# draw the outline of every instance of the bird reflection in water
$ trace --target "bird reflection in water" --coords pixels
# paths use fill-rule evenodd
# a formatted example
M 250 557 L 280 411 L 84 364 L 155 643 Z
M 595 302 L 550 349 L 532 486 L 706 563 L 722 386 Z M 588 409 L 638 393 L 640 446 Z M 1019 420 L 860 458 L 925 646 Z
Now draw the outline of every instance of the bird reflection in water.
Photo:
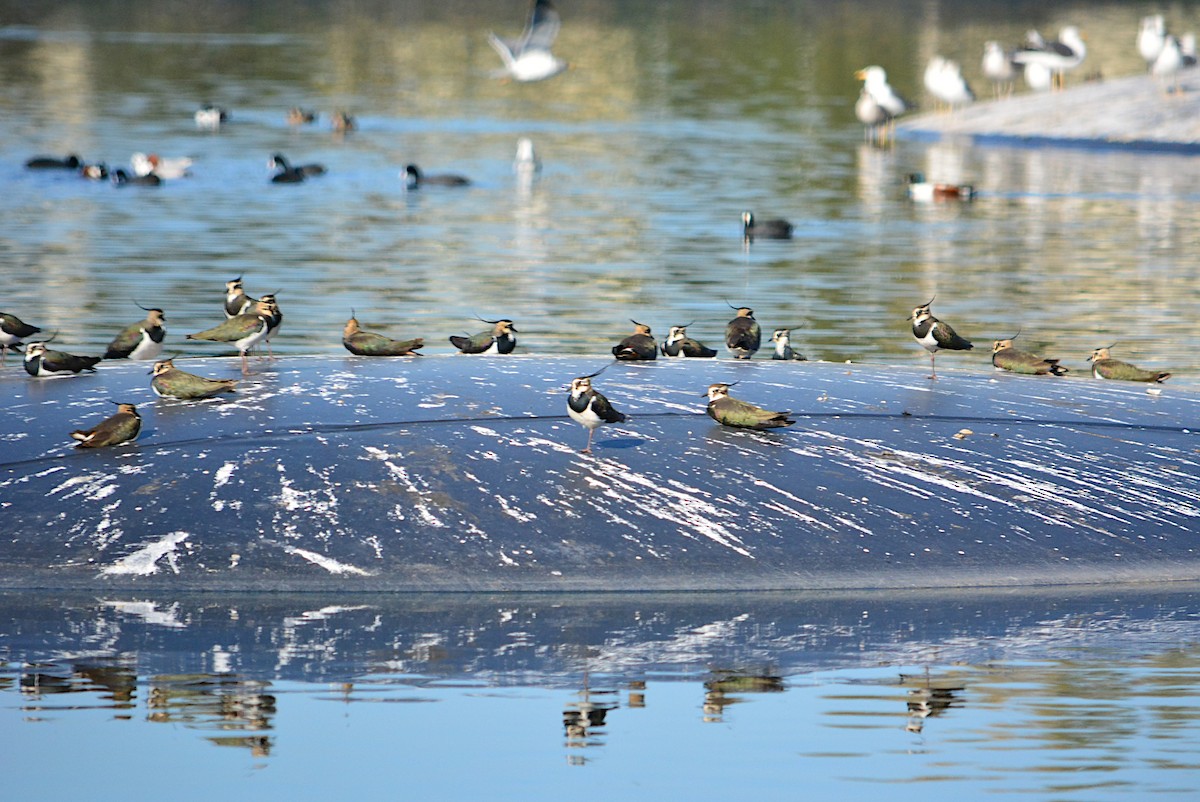
M 563 723 L 565 735 L 564 745 L 571 750 L 576 750 L 603 745 L 602 735 L 608 712 L 618 708 L 617 690 L 596 690 L 589 687 L 585 679 L 584 687 L 578 693 L 577 700 L 567 704 L 563 711 Z M 568 763 L 572 765 L 584 765 L 587 761 L 581 753 L 568 754 Z
M 77 693 L 98 693 L 100 699 L 112 702 L 98 707 L 111 707 L 116 710 L 129 710 L 135 706 L 137 679 L 134 668 L 119 659 L 106 660 L 102 658 L 83 662 L 76 662 L 64 664 L 55 662 L 25 664 L 20 679 L 20 688 L 27 701 L 24 709 L 31 711 L 41 710 L 46 697 L 51 695 Z M 129 718 L 129 714 L 119 714 L 117 718 Z
M 722 721 L 725 707 L 744 701 L 743 694 L 783 692 L 785 688 L 783 680 L 780 676 L 764 673 L 757 674 L 739 671 L 719 671 L 704 683 L 705 693 L 703 708 L 703 722 L 718 723 Z
M 192 674 L 188 675 L 163 675 L 151 679 L 148 721 L 164 723 L 182 723 L 192 728 L 232 733 L 207 738 L 215 745 L 248 748 L 255 757 L 264 757 L 270 754 L 273 739 L 261 733 L 273 729 L 272 720 L 276 713 L 276 697 L 264 691 L 271 685 L 267 682 L 246 680 L 230 674 Z
M 927 669 L 924 675 L 900 675 L 901 685 L 907 687 L 906 703 L 909 714 L 905 729 L 912 733 L 921 733 L 927 718 L 941 715 L 951 708 L 962 706 L 962 700 L 959 695 L 965 690 L 965 686 L 958 680 L 947 677 L 932 677 Z

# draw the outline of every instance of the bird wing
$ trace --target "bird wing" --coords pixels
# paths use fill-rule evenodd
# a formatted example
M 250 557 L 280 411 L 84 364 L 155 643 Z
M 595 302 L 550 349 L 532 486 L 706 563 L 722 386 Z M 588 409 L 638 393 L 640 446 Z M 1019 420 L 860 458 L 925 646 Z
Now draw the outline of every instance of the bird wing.
M 600 419 L 606 423 L 618 423 L 624 421 L 626 418 L 625 414 L 620 412 L 614 408 L 605 396 L 598 392 L 593 391 L 592 410 Z
M 135 323 L 123 329 L 108 346 L 106 358 L 118 355 L 122 356 L 134 350 L 141 340 L 143 327 L 143 323 Z
M 940 321 L 935 321 L 933 328 L 933 335 L 935 340 L 940 348 L 950 350 L 971 350 L 973 347 L 972 343 L 960 336 L 948 325 Z

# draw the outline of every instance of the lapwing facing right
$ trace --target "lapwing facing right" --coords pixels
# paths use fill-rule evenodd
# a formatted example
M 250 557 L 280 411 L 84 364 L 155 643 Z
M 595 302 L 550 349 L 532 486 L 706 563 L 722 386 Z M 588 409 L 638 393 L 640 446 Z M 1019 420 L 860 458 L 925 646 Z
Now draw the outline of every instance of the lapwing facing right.
M 158 357 L 161 352 L 166 331 L 164 327 L 165 317 L 162 309 L 141 307 L 147 314 L 146 318 L 123 329 L 108 346 L 103 358 L 112 359 L 150 360 Z
M 743 229 L 743 235 L 746 240 L 752 240 L 757 238 L 772 239 L 791 239 L 794 226 L 786 220 L 780 218 L 757 221 L 749 210 L 742 213 Z
M 1129 363 L 1111 358 L 1110 351 L 1113 346 L 1095 349 L 1088 360 L 1092 365 L 1092 373 L 1094 378 L 1101 379 L 1131 381 L 1153 383 L 1162 383 L 1173 375 L 1169 372 L 1163 372 L 1141 369 Z
M 612 348 L 612 353 L 616 359 L 624 361 L 655 360 L 657 356 L 658 348 L 650 327 L 631 319 L 631 321 L 635 326 L 635 333 L 626 337 L 617 345 Z
M 264 338 L 268 349 L 268 358 L 273 359 L 273 353 L 271 350 L 271 339 L 277 332 L 282 325 L 283 316 L 276 299 L 276 294 L 272 293 L 263 295 L 259 302 L 269 304 L 271 311 L 269 326 L 268 331 Z
M 449 340 L 454 347 L 464 354 L 507 354 L 513 351 L 517 341 L 515 334 L 519 333 L 512 320 L 506 319 L 491 321 L 478 318 L 482 322 L 493 324 L 493 329 L 467 337 L 450 335 Z
M 228 319 L 222 324 L 195 334 L 186 335 L 186 339 L 230 343 L 236 346 L 241 357 L 243 375 L 249 374 L 247 352 L 266 338 L 270 331 L 271 322 L 278 308 L 273 304 L 264 299 L 258 302 L 254 310 Z
M 950 326 L 942 322 L 932 315 L 930 308 L 934 299 L 927 303 L 914 308 L 908 320 L 912 321 L 912 333 L 919 343 L 930 353 L 931 365 L 931 374 L 928 378 L 936 380 L 935 354 L 940 350 L 972 350 L 972 343 L 958 335 Z
M 71 437 L 77 441 L 76 448 L 96 448 L 116 445 L 136 439 L 140 431 L 141 420 L 134 404 L 118 403 L 118 411 L 113 415 L 89 430 L 77 430 L 70 433 Z
M 759 350 L 761 343 L 761 332 L 759 324 L 755 319 L 753 309 L 744 307 L 740 308 L 730 306 L 736 310 L 736 317 L 729 321 L 726 327 L 725 339 L 727 348 L 732 352 L 735 358 L 742 359 L 749 359 Z
M 210 379 L 189 373 L 175 368 L 171 359 L 167 359 L 154 364 L 151 372 L 153 376 L 151 387 L 155 394 L 160 397 L 187 400 L 196 400 L 209 398 L 224 393 L 234 392 L 238 380 L 226 379 Z
M 576 378 L 572 381 L 568 401 L 568 414 L 575 421 L 588 429 L 588 441 L 581 453 L 591 453 L 591 444 L 595 429 L 606 423 L 619 423 L 626 420 L 626 415 L 614 408 L 605 396 L 593 388 L 591 379 L 603 372 L 603 369 L 592 374 Z
M 716 356 L 717 351 L 688 336 L 685 325 L 670 327 L 668 336 L 660 348 L 665 357 L 711 358 Z
M 379 334 L 362 330 L 352 309 L 352 316 L 345 325 L 343 332 L 343 345 L 351 353 L 362 356 L 421 356 L 416 351 L 424 346 L 423 338 L 417 338 L 401 341 L 394 340 Z
M 994 341 L 992 351 L 992 362 L 995 368 L 1021 374 L 1032 375 L 1064 375 L 1070 370 L 1066 367 L 1059 365 L 1059 359 L 1042 358 L 1034 354 L 1016 349 L 1013 345 L 1015 334 L 1013 338 Z
M 23 345 L 22 340 L 43 330 L 39 327 L 33 326 L 25 323 L 16 316 L 8 313 L 0 313 L 0 364 L 6 361 L 7 350 L 19 350 Z
M 24 361 L 24 366 L 27 373 L 35 377 L 45 377 L 77 374 L 85 370 L 95 372 L 95 365 L 101 361 L 100 357 L 79 356 L 47 348 L 44 342 L 34 342 L 27 344 Z
M 734 385 L 725 383 L 717 383 L 709 386 L 707 393 L 708 403 L 706 412 L 713 419 L 724 426 L 736 428 L 748 428 L 758 430 L 791 426 L 796 422 L 789 418 L 790 412 L 773 412 L 729 396 L 729 388 Z
M 774 330 L 771 340 L 773 344 L 774 348 L 772 355 L 772 360 L 797 361 L 807 361 L 806 357 L 792 348 L 790 342 L 790 332 L 794 329 L 788 328 Z

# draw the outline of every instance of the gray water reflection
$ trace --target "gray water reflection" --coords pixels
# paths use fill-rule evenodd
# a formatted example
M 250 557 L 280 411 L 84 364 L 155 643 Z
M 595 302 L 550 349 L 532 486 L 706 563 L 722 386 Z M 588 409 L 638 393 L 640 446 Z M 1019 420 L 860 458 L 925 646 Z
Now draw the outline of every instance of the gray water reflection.
M 1065 799 L 1094 799 L 1131 791 L 1185 794 L 1200 791 L 1200 766 L 1191 747 L 1200 732 L 1200 638 L 1195 587 L 1173 589 L 972 594 L 744 594 L 735 599 L 709 595 L 263 596 L 108 599 L 2 594 L 0 605 L 9 624 L 0 631 L 0 732 L 11 747 L 6 781 L 11 791 L 59 795 L 117 789 L 134 800 L 161 794 L 160 778 L 140 771 L 113 777 L 91 774 L 88 754 L 102 763 L 133 749 L 195 774 L 198 794 L 237 789 L 250 765 L 269 798 L 301 783 L 314 794 L 378 795 L 403 774 L 410 792 L 457 799 L 490 782 L 492 798 L 557 798 L 563 782 L 584 782 L 650 799 L 667 783 L 698 798 L 719 798 L 754 785 L 764 798 L 789 798 L 800 775 L 818 798 L 861 792 L 876 782 L 901 783 L 888 793 L 905 800 L 951 789 L 973 796 L 985 791 L 1025 792 Z M 336 757 L 341 770 L 328 774 L 318 766 Z M 426 763 L 442 767 L 435 775 L 413 769 Z
M 1119 340 L 1122 357 L 1177 372 L 1172 384 L 1194 385 L 1197 211 L 1193 157 L 904 144 L 890 150 L 866 148 L 852 110 L 855 68 L 885 62 L 896 86 L 919 97 L 921 68 L 933 51 L 960 59 L 973 79 L 984 40 L 1017 41 L 1032 24 L 1051 31 L 1072 20 L 1084 25 L 1096 71 L 1111 76 L 1140 70 L 1131 44 L 1141 10 L 1115 3 L 1058 10 L 1022 5 L 983 9 L 974 3 L 568 4 L 558 46 L 574 68 L 552 81 L 526 87 L 497 83 L 485 32 L 514 30 L 522 8 L 464 3 L 189 3 L 187 14 L 163 13 L 156 3 L 53 3 L 7 7 L 0 41 L 0 169 L 1 258 L 10 274 L 5 308 L 53 331 L 66 351 L 94 353 L 139 314 L 133 301 L 167 309 L 168 347 L 186 353 L 219 353 L 181 338 L 213 324 L 225 279 L 244 274 L 252 295 L 278 290 L 287 322 L 273 343 L 277 353 L 341 353 L 340 330 L 352 306 L 371 328 L 429 339 L 429 352 L 450 352 L 446 336 L 474 328 L 473 315 L 516 319 L 524 351 L 606 354 L 633 315 L 659 330 L 694 318 L 693 336 L 718 341 L 731 302 L 751 304 L 767 327 L 803 323 L 796 346 L 814 358 L 921 365 L 924 358 L 902 322 L 912 306 L 937 294 L 939 312 L 979 343 L 1014 333 L 1083 374 L 1090 350 Z M 156 189 L 124 188 L 25 171 L 20 165 L 32 154 L 73 152 L 120 165 L 136 150 L 193 157 L 195 175 Z M 901 182 L 913 170 L 980 187 L 982 198 L 967 206 L 912 207 Z M 798 226 L 795 241 L 742 246 L 738 219 L 745 208 L 789 218 Z M 397 172 L 406 162 L 468 174 L 476 184 L 465 190 L 404 193 Z M 328 166 L 329 175 L 295 186 L 270 186 L 265 161 L 275 151 Z M 522 186 L 510 166 L 519 136 L 532 136 L 546 164 L 541 176 Z M 205 100 L 231 107 L 233 122 L 218 133 L 197 130 L 190 115 Z M 288 126 L 285 111 L 294 104 L 317 108 L 323 114 L 313 126 Z M 329 114 L 350 110 L 360 127 L 346 136 L 331 131 Z M 990 370 L 985 347 L 947 362 L 973 370 Z M 1171 26 L 1183 30 L 1198 18 L 1193 5 L 1174 9 Z

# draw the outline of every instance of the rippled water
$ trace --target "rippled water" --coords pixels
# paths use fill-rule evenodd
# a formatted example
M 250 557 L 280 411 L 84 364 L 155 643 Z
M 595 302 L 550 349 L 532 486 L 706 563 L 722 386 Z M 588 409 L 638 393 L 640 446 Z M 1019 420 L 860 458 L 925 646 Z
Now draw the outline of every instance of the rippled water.
M 485 32 L 516 33 L 522 5 L 312 4 L 301 13 L 265 2 L 238 9 L 201 2 L 177 17 L 137 3 L 21 10 L 0 33 L 0 168 L 1 258 L 10 275 L 4 308 L 54 331 L 65 350 L 95 352 L 140 313 L 133 302 L 166 308 L 170 346 L 183 353 L 217 353 L 181 337 L 216 323 L 224 281 L 242 274 L 252 295 L 278 291 L 287 322 L 274 347 L 280 353 L 340 353 L 340 329 L 353 307 L 367 327 L 400 337 L 425 336 L 429 353 L 450 353 L 446 336 L 484 328 L 472 316 L 514 318 L 524 352 L 607 353 L 637 318 L 656 328 L 694 321 L 693 336 L 719 344 L 730 303 L 753 305 L 765 327 L 796 325 L 799 348 L 814 358 L 920 365 L 926 359 L 903 322 L 911 307 L 937 295 L 936 312 L 985 347 L 943 360 L 946 366 L 988 371 L 988 342 L 1022 330 L 1022 340 L 1084 373 L 1091 349 L 1119 341 L 1118 355 L 1179 374 L 1172 384 L 1194 384 L 1197 200 L 1196 160 L 1186 156 L 902 143 L 891 149 L 866 147 L 853 113 L 854 70 L 871 61 L 887 65 L 898 88 L 919 98 L 922 60 L 934 50 L 960 58 L 983 95 L 976 54 L 986 37 L 1016 42 L 1032 23 L 1048 31 L 1082 17 L 1095 70 L 1112 75 L 1138 69 L 1130 45 L 1139 10 L 1112 3 L 1049 15 L 1023 8 L 975 13 L 971 4 L 789 4 L 761 6 L 567 4 L 558 49 L 574 66 L 556 80 L 534 85 L 500 84 Z M 73 152 L 117 166 L 138 150 L 195 158 L 194 176 L 157 189 L 115 187 L 22 169 L 29 155 Z M 978 186 L 982 197 L 971 205 L 912 206 L 904 197 L 903 176 L 912 171 Z M 739 219 L 743 209 L 793 220 L 796 239 L 742 246 Z M 405 192 L 397 174 L 406 162 L 469 175 L 473 187 Z M 299 185 L 271 186 L 266 161 L 274 151 L 329 167 L 328 175 Z M 545 165 L 540 176 L 523 186 L 510 167 L 519 136 L 532 136 Z M 230 107 L 233 121 L 217 134 L 196 129 L 190 115 L 205 100 Z M 344 137 L 331 132 L 328 114 L 344 107 L 356 116 L 360 129 Z M 293 104 L 324 114 L 313 126 L 291 127 L 284 115 Z M 1172 24 L 1190 22 L 1190 6 Z

